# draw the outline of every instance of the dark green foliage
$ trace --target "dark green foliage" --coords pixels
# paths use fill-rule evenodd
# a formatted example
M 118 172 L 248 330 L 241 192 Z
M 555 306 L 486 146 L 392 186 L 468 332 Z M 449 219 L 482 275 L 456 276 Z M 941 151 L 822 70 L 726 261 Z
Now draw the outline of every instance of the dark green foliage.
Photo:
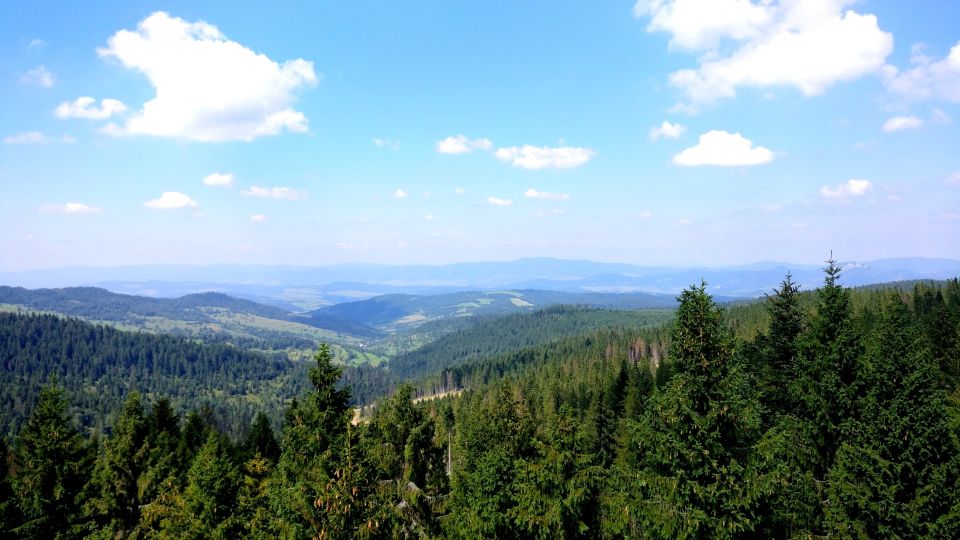
M 46 388 L 17 438 L 11 468 L 0 466 L 0 537 L 93 538 L 956 538 L 960 536 L 960 444 L 954 374 L 960 288 L 956 283 L 911 283 L 909 289 L 845 290 L 838 282 L 840 269 L 831 260 L 823 288 L 814 293 L 799 293 L 788 277 L 767 302 L 722 311 L 700 285 L 682 294 L 671 327 L 592 328 L 609 314 L 559 308 L 480 326 L 498 332 L 488 338 L 513 345 L 478 344 L 471 353 L 466 341 L 484 339 L 466 330 L 438 350 L 463 351 L 417 385 L 403 385 L 374 406 L 372 419 L 351 424 L 350 394 L 328 346 L 319 349 L 304 379 L 281 388 L 309 388 L 287 405 L 279 447 L 269 418 L 280 416 L 279 398 L 261 403 L 276 409 L 225 420 L 222 390 L 199 394 L 188 409 L 154 392 L 147 407 L 135 392 L 122 392 L 126 401 L 107 412 L 108 422 L 91 422 L 82 415 L 69 415 L 62 391 Z M 46 354 L 85 359 L 83 341 L 40 333 L 32 361 L 44 366 Z M 154 360 L 189 350 L 182 341 L 144 341 L 142 352 Z M 215 364 L 225 378 L 251 375 L 253 366 Z M 90 325 L 67 327 L 72 336 L 96 336 L 104 330 Z M 88 443 L 74 427 L 75 416 L 94 426 Z M 458 390 L 435 400 L 416 400 L 417 393 Z M 577 333 L 519 346 L 530 336 Z M 360 383 L 375 372 L 353 371 Z M 243 363 L 244 355 L 228 355 L 226 360 Z M 507 320 L 518 325 L 511 338 Z
M 833 530 L 844 536 L 918 538 L 948 537 L 957 531 L 957 515 L 949 515 L 960 502 L 960 445 L 948 422 L 944 393 L 938 387 L 938 364 L 922 341 L 909 308 L 895 295 L 882 313 L 866 356 L 863 372 L 866 394 L 861 403 L 861 419 L 850 437 L 841 444 L 836 462 L 830 472 L 828 517 Z
M 733 537 L 752 530 L 756 495 L 749 465 L 751 448 L 759 436 L 759 407 L 735 361 L 732 336 L 724 323 L 722 314 L 701 285 L 682 292 L 674 328 L 670 356 L 675 373 L 668 385 L 654 394 L 644 414 L 638 421 L 629 423 L 628 443 L 638 449 L 638 470 L 622 472 L 626 477 L 621 482 L 633 497 L 627 502 L 632 525 L 628 533 L 635 536 L 645 529 L 658 537 L 675 538 L 708 537 Z
M 447 331 L 441 337 L 412 351 L 400 355 L 390 361 L 386 371 L 367 367 L 348 368 L 346 380 L 352 385 L 357 403 L 368 403 L 371 399 L 387 394 L 404 381 L 421 379 L 430 375 L 429 386 L 421 390 L 428 394 L 458 389 L 463 385 L 462 375 L 470 366 L 493 358 L 579 336 L 622 329 L 626 331 L 655 326 L 672 318 L 672 311 L 656 310 L 631 312 L 569 306 L 555 306 L 531 312 L 481 319 L 475 323 Z
M 73 319 L 64 319 L 48 315 L 21 315 L 0 313 L 0 367 L 4 376 L 0 380 L 0 431 L 8 437 L 19 430 L 30 404 L 36 399 L 41 388 L 56 379 L 65 389 L 75 417 L 83 427 L 101 429 L 114 423 L 115 415 L 130 392 L 168 396 L 174 406 L 182 411 L 199 407 L 204 401 L 213 404 L 218 418 L 224 419 L 227 431 L 235 435 L 245 430 L 258 408 L 247 398 L 252 395 L 264 400 L 277 417 L 285 400 L 300 392 L 302 369 L 282 356 L 258 353 L 223 345 L 204 345 L 171 336 L 126 332 Z
M 251 457 L 259 455 L 275 463 L 280 454 L 280 447 L 275 437 L 271 427 L 269 418 L 261 411 L 257 415 L 254 420 L 245 442 L 244 447 L 245 452 Z
M 94 456 L 79 432 L 67 419 L 64 392 L 57 387 L 46 387 L 41 392 L 27 422 L 17 438 L 14 459 L 16 472 L 12 480 L 12 488 L 19 513 L 19 522 L 12 530 L 16 536 L 23 538 L 64 538 L 81 537 L 83 533 L 81 518 L 82 501 L 80 496 L 88 480 Z
M 149 429 L 139 394 L 133 392 L 124 404 L 119 417 L 110 436 L 104 443 L 104 451 L 94 475 L 94 481 L 97 491 L 89 504 L 89 512 L 112 534 L 125 535 L 135 528 L 140 518 L 140 508 L 145 501 L 141 499 L 141 475 L 147 471 L 150 448 L 147 440 Z

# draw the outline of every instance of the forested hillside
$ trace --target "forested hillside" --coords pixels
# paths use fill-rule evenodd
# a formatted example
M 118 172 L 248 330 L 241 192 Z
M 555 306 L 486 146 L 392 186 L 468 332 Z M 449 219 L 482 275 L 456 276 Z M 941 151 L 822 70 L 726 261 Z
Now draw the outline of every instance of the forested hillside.
M 344 380 L 353 387 L 356 402 L 366 404 L 394 389 L 405 381 L 420 381 L 420 393 L 428 394 L 458 389 L 463 386 L 462 376 L 474 363 L 521 351 L 528 353 L 537 347 L 566 339 L 594 333 L 599 330 L 612 331 L 617 329 L 633 336 L 638 329 L 659 326 L 673 317 L 673 310 L 620 311 L 572 306 L 554 306 L 532 312 L 483 318 L 471 324 L 462 324 L 452 329 L 447 329 L 436 339 L 395 357 L 380 372 L 363 366 L 346 368 Z
M 216 416 L 221 427 L 232 435 L 239 434 L 258 410 L 269 411 L 278 421 L 286 402 L 303 388 L 304 366 L 287 360 L 286 355 L 253 352 L 227 345 L 205 345 L 171 336 L 119 331 L 111 327 L 47 315 L 23 315 L 0 313 L 0 364 L 3 376 L 0 382 L 0 429 L 6 438 L 18 431 L 42 387 L 52 382 L 63 385 L 71 404 L 71 414 L 86 431 L 98 432 L 113 425 L 120 406 L 127 395 L 134 391 L 149 396 L 166 396 L 176 410 L 188 410 L 206 404 Z
M 764 323 L 751 333 L 717 306 L 702 286 L 683 291 L 675 321 L 666 329 L 605 330 L 465 364 L 460 376 L 468 390 L 459 396 L 413 404 L 413 389 L 406 385 L 380 403 L 370 423 L 350 425 L 349 392 L 336 386 L 340 373 L 327 347 L 320 348 L 308 376 L 308 390 L 285 410 L 282 432 L 275 437 L 266 418 L 257 418 L 245 439 L 228 439 L 199 414 L 177 419 L 162 402 L 132 394 L 120 411 L 114 430 L 100 439 L 83 439 L 66 413 L 68 406 L 57 389 L 45 389 L 33 404 L 31 415 L 10 449 L 13 468 L 2 471 L 3 530 L 20 536 L 185 537 L 274 537 L 629 538 L 840 537 L 956 538 L 960 533 L 960 454 L 957 381 L 960 351 L 960 288 L 957 281 L 905 291 L 869 291 L 853 295 L 839 284 L 839 268 L 831 263 L 808 311 L 790 277 L 764 304 Z
M 675 305 L 675 299 L 672 295 L 641 293 L 620 294 L 606 293 L 574 293 L 544 290 L 504 290 L 500 291 L 468 291 L 444 294 L 428 295 L 389 294 L 364 300 L 333 305 L 310 312 L 308 316 L 333 316 L 393 331 L 417 326 L 427 322 L 460 317 L 501 315 L 530 312 L 554 305 L 576 305 L 626 310 L 645 309 L 672 309 Z

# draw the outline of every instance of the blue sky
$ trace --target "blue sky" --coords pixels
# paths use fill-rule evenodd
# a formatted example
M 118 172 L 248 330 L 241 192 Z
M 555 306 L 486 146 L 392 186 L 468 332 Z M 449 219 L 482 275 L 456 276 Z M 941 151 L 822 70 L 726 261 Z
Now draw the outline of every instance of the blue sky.
M 819 263 L 832 250 L 842 260 L 909 256 L 960 257 L 960 3 L 876 1 L 752 2 L 741 0 L 625 2 L 243 2 L 24 2 L 5 5 L 0 26 L 0 271 L 82 265 L 257 263 L 307 265 L 343 262 L 436 263 L 546 256 L 651 264 L 720 265 L 766 260 Z

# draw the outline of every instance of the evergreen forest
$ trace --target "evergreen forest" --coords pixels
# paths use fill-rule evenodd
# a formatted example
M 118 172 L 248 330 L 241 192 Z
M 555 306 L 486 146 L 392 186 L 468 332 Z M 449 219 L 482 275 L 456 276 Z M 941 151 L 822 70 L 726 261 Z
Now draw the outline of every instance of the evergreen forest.
M 959 280 L 853 290 L 840 285 L 840 268 L 831 260 L 817 291 L 800 291 L 789 275 L 763 302 L 721 307 L 700 283 L 683 291 L 669 323 L 652 314 L 632 325 L 606 312 L 581 309 L 581 323 L 560 323 L 563 310 L 537 314 L 559 331 L 547 337 L 516 336 L 510 341 L 465 346 L 497 333 L 465 329 L 399 360 L 397 373 L 343 367 L 326 344 L 296 370 L 286 357 L 150 334 L 136 334 L 49 315 L 2 315 L 4 437 L 0 448 L 0 536 L 19 538 L 952 538 L 960 537 L 960 292 Z M 379 397 L 368 418 L 357 418 L 351 388 Z M 501 327 L 522 330 L 530 319 L 511 319 Z

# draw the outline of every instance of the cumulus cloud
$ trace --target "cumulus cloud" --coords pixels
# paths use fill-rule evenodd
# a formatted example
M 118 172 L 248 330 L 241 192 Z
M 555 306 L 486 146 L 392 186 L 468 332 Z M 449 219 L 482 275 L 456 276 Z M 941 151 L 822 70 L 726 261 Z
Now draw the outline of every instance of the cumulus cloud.
M 897 116 L 889 119 L 882 126 L 883 131 L 888 132 L 888 133 L 907 129 L 917 129 L 923 125 L 923 121 L 919 118 L 915 116 Z
M 250 188 L 241 192 L 241 196 L 273 199 L 294 200 L 305 199 L 308 195 L 307 191 L 284 187 L 267 187 L 251 186 Z
M 50 137 L 38 131 L 32 131 L 4 137 L 4 143 L 13 145 L 20 144 L 37 144 L 60 143 L 66 143 L 68 144 L 76 142 L 76 139 L 68 135 L 60 137 Z
M 757 146 L 737 132 L 732 134 L 721 130 L 713 130 L 700 135 L 698 144 L 682 151 L 673 157 L 673 163 L 682 166 L 701 166 L 705 165 L 728 166 L 739 166 L 758 165 L 771 162 L 774 157 L 774 153 L 765 147 Z
M 565 169 L 578 167 L 585 164 L 596 155 L 593 149 L 577 147 L 540 147 L 529 145 L 518 147 L 498 148 L 494 155 L 499 159 L 506 162 L 510 162 L 512 166 L 527 169 L 542 169 L 546 168 Z
M 393 192 L 391 196 L 396 199 L 403 199 L 408 197 L 409 193 L 401 189 L 398 189 Z
M 659 127 L 651 127 L 649 134 L 649 138 L 654 141 L 662 138 L 673 139 L 677 139 L 685 132 L 686 127 L 680 124 L 672 124 L 665 120 Z
M 734 96 L 738 87 L 758 87 L 787 86 L 797 88 L 806 96 L 818 95 L 837 82 L 852 80 L 880 70 L 893 47 L 893 35 L 881 30 L 874 15 L 847 10 L 850 0 L 794 1 L 753 3 L 749 0 L 639 0 L 634 7 L 635 16 L 651 18 L 646 30 L 652 32 L 663 31 L 671 34 L 671 47 L 704 52 L 696 69 L 682 69 L 670 75 L 670 83 L 685 93 L 685 107 L 692 110 L 720 99 Z
M 47 43 L 47 42 L 42 39 L 36 38 L 30 41 L 27 46 L 28 49 L 32 49 L 42 47 L 48 44 Z
M 236 140 L 249 141 L 261 136 L 275 135 L 283 131 L 302 133 L 309 129 L 306 115 L 292 108 L 298 90 L 317 84 L 312 62 L 300 58 L 280 63 L 226 38 L 217 27 L 203 21 L 191 22 L 157 11 L 138 23 L 136 30 L 120 30 L 109 38 L 107 46 L 98 50 L 100 56 L 117 60 L 124 67 L 143 73 L 154 87 L 156 95 L 121 125 L 111 124 L 104 131 L 114 135 L 131 135 L 142 134 L 207 142 Z
M 476 139 L 471 139 L 461 134 L 448 137 L 436 143 L 436 151 L 445 154 L 460 154 L 469 153 L 475 150 L 482 150 L 487 151 L 492 148 L 492 142 L 488 139 L 484 138 Z
M 885 66 L 884 71 L 886 85 L 889 90 L 911 100 L 937 99 L 956 103 L 960 103 L 960 41 L 950 49 L 948 54 L 944 59 L 935 61 L 922 53 L 922 49 L 915 47 L 911 60 L 912 68 L 902 71 L 893 66 Z
M 822 186 L 819 193 L 824 197 L 830 199 L 844 199 L 852 197 L 857 197 L 865 195 L 872 187 L 872 183 L 864 179 L 852 179 L 834 186 Z
M 546 200 L 563 201 L 568 200 L 571 198 L 569 194 L 565 193 L 561 193 L 543 192 L 530 188 L 524 194 L 525 197 L 529 198 Z
M 143 203 L 144 207 L 155 209 L 175 209 L 198 206 L 197 202 L 188 196 L 180 192 L 163 192 L 159 198 L 147 201 Z
M 511 200 L 499 198 L 494 196 L 487 197 L 487 203 L 492 206 L 509 206 L 513 203 Z
M 234 182 L 234 175 L 231 173 L 213 173 L 203 178 L 203 185 L 218 187 L 223 186 L 232 186 Z
M 454 187 L 454 193 L 458 195 L 462 195 L 466 193 L 466 192 L 465 188 L 460 187 L 456 187 L 455 189 Z
M 262 223 L 268 221 L 269 217 L 265 215 L 261 214 L 254 214 L 249 217 L 249 221 L 256 223 Z
M 96 105 L 96 99 L 88 96 L 83 96 L 71 102 L 65 102 L 60 104 L 54 111 L 55 116 L 62 119 L 71 118 L 79 118 L 95 120 L 101 120 L 126 111 L 126 106 L 121 102 L 117 100 L 108 98 L 101 100 L 99 108 Z
M 28 71 L 20 77 L 20 82 L 23 84 L 34 85 L 46 88 L 50 88 L 54 86 L 56 79 L 53 73 L 47 69 L 43 64 L 33 69 Z
M 424 216 L 424 220 L 428 221 L 432 221 L 435 220 L 435 216 L 432 214 L 427 214 Z
M 41 211 L 49 213 L 56 213 L 80 215 L 91 214 L 95 214 L 101 212 L 101 208 L 91 206 L 83 203 L 71 202 L 63 204 L 47 204 L 42 206 Z

